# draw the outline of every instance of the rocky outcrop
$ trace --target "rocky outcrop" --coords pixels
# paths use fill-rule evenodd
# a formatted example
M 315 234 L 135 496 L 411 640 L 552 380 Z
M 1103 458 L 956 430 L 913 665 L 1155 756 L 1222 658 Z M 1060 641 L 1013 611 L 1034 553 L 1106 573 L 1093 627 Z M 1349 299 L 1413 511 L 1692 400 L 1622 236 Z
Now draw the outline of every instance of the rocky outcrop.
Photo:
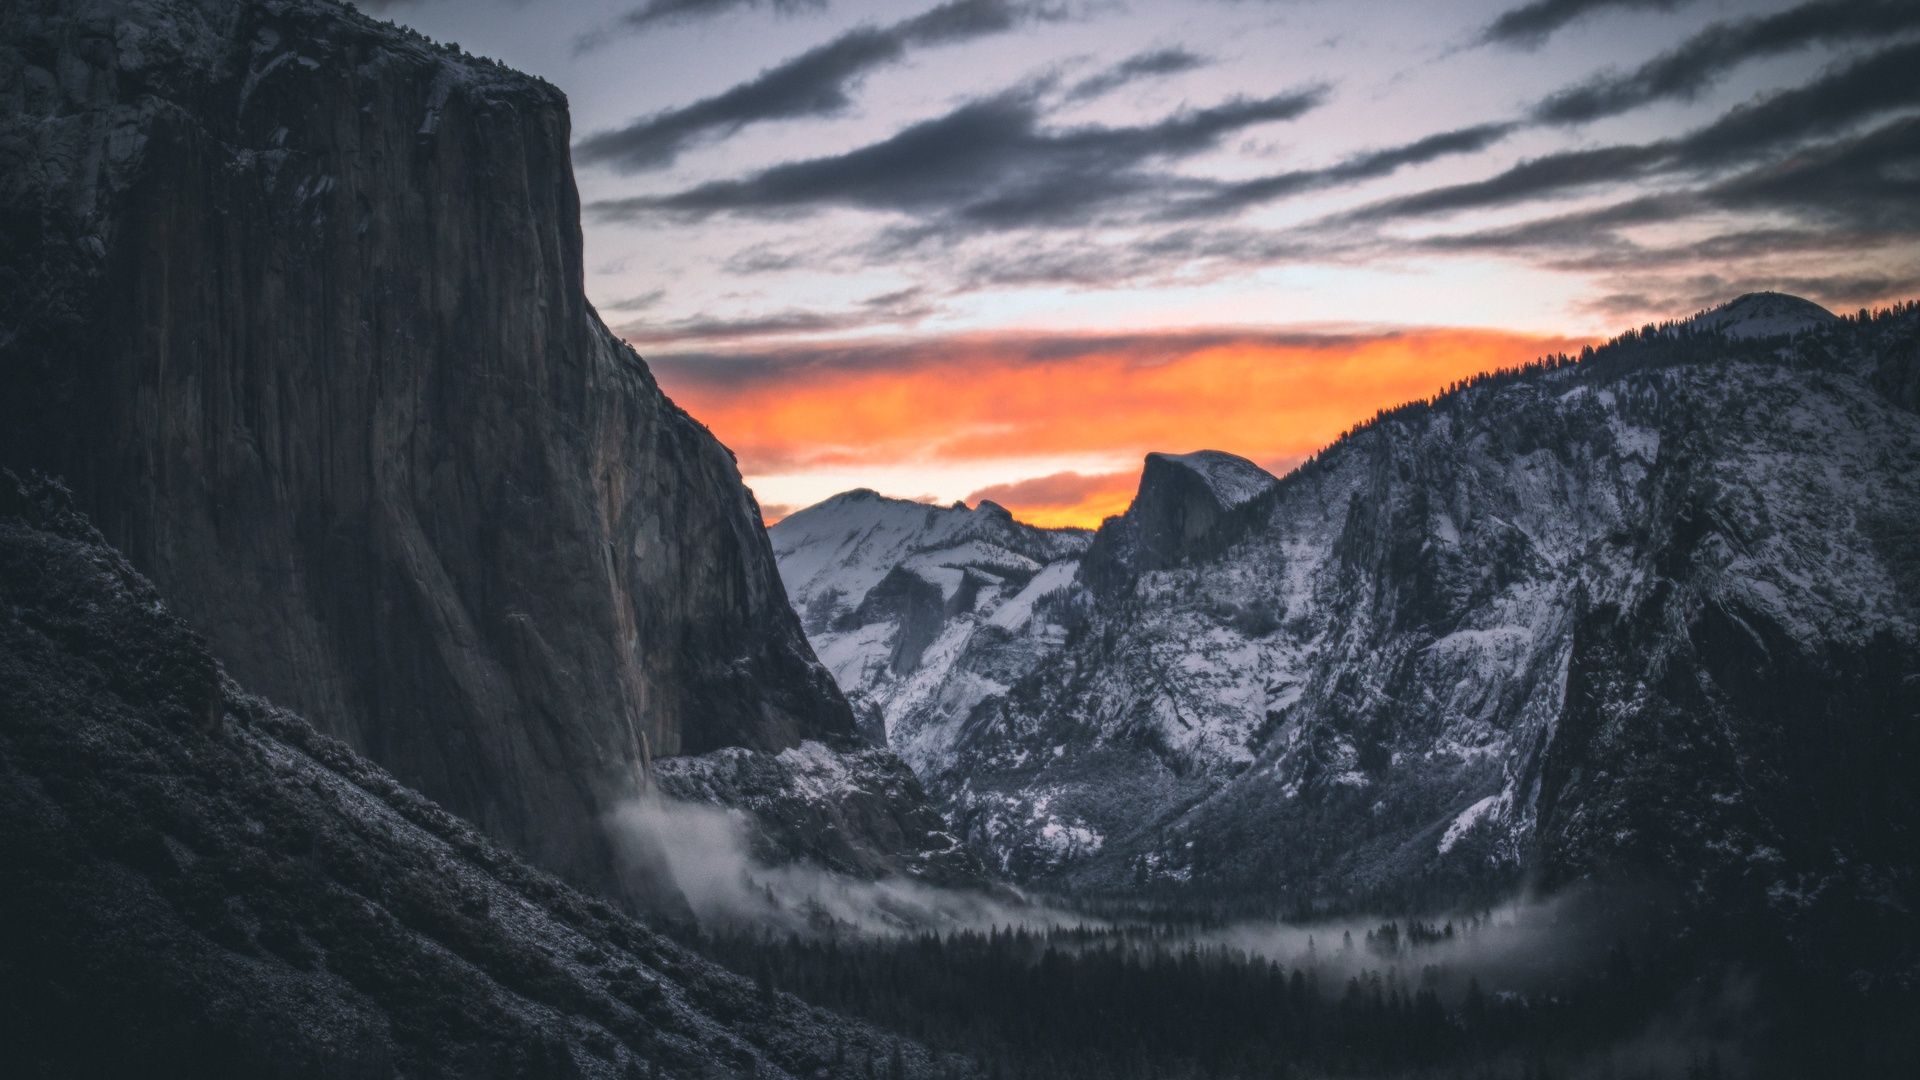
M 1697 896 L 1761 898 L 1789 909 L 1821 888 L 1851 896 L 1904 895 L 1914 864 L 1895 838 L 1913 823 L 1912 755 L 1920 710 L 1920 578 L 1920 418 L 1880 387 L 1906 385 L 1920 314 L 1908 308 L 1873 320 L 1805 324 L 1794 339 L 1678 327 L 1628 335 L 1586 359 L 1498 377 L 1388 414 L 1341 441 L 1249 505 L 1260 517 L 1221 551 L 1139 575 L 1129 589 L 1102 597 L 1075 640 L 979 710 L 930 787 L 989 859 L 1028 880 L 1084 892 L 1316 897 L 1416 906 L 1495 894 L 1524 878 L 1552 888 L 1577 880 L 1660 877 Z
M 21 0 L 0 12 L 0 462 L 64 476 L 86 510 L 244 683 L 286 704 L 491 834 L 579 882 L 606 885 L 611 858 L 596 818 L 640 783 L 648 757 L 737 746 L 775 752 L 810 738 L 845 746 L 855 735 L 849 708 L 811 652 L 785 599 L 757 511 L 726 448 L 661 394 L 640 358 L 606 330 L 586 301 L 565 100 L 552 86 L 321 0 Z
M 877 1058 L 898 1060 L 912 1077 L 972 1075 L 965 1060 L 934 1061 L 921 1049 L 725 972 L 638 922 L 538 871 L 337 742 L 225 678 L 208 649 L 51 484 L 21 485 L 0 475 L 0 858 L 0 1043 L 11 1076 L 381 1077 L 857 1077 Z
M 1146 456 L 1137 493 L 1126 513 L 1103 524 L 1088 551 L 1080 577 L 1098 593 L 1128 589 L 1139 573 L 1173 568 L 1183 562 L 1205 558 L 1228 546 L 1258 514 L 1247 505 L 1273 489 L 1279 481 L 1250 460 L 1220 451 L 1205 450 L 1179 455 L 1151 453 Z
M 1383 415 L 1221 513 L 1199 474 L 1176 458 L 1151 457 L 1135 506 L 1107 523 L 1033 629 L 1006 637 L 955 623 L 951 658 L 889 704 L 894 742 L 983 861 L 1024 883 L 1069 894 L 1288 908 L 1330 901 L 1406 910 L 1594 879 L 1661 880 L 1688 897 L 1749 900 L 1787 914 L 1824 905 L 1912 905 L 1916 870 L 1909 842 L 1920 797 L 1910 764 L 1920 749 L 1920 414 L 1920 308 L 1842 321 L 1797 298 L 1748 297 L 1692 322 L 1629 334 L 1586 357 L 1498 375 Z M 866 640 L 830 632 L 822 650 Z
M 996 503 L 940 507 L 884 497 L 865 489 L 841 494 L 789 516 L 770 529 L 781 575 L 820 656 L 859 711 L 863 730 L 875 741 L 893 747 L 918 771 L 943 758 L 973 706 L 1033 667 L 1036 657 L 1060 645 L 1066 632 L 1060 620 L 1090 534 L 1082 529 L 1044 529 L 1019 522 Z
M 976 856 L 951 833 L 946 823 L 930 805 L 918 779 L 896 754 L 881 746 L 857 752 L 836 752 L 812 741 L 773 755 L 737 747 L 659 762 L 655 777 L 660 793 L 687 802 L 719 806 L 740 811 L 749 853 L 760 866 L 775 867 L 801 862 L 863 881 L 905 878 L 947 887 L 992 888 L 992 883 Z

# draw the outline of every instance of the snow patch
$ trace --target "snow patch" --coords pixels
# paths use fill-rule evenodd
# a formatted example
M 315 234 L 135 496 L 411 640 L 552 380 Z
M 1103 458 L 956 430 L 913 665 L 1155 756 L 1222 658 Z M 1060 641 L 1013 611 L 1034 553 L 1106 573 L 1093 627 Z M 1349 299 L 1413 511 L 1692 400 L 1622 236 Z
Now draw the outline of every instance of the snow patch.
M 1439 841 L 1437 849 L 1439 854 L 1444 855 L 1450 852 L 1463 837 L 1483 818 L 1496 807 L 1499 801 L 1499 796 L 1488 796 L 1479 800 L 1460 813 L 1450 825 Z

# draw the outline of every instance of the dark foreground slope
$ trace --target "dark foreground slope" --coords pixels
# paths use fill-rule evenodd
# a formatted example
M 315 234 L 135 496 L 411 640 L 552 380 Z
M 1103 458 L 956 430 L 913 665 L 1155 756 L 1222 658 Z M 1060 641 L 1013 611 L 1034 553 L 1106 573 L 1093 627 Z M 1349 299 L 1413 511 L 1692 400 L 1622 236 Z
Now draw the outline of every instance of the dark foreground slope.
M 0 821 L 0 1071 L 10 1076 L 525 1077 L 851 1076 L 871 1058 L 890 1061 L 895 1043 L 865 1028 L 756 989 L 521 861 L 302 720 L 240 690 L 148 584 L 89 527 L 56 486 L 0 480 Z M 933 1065 L 914 1045 L 900 1047 L 907 1073 L 925 1076 Z
M 0 7 L 0 464 L 63 476 L 89 514 L 245 684 L 286 704 L 452 810 L 573 880 L 604 885 L 611 859 L 595 818 L 639 782 L 647 757 L 743 746 L 774 752 L 811 737 L 840 745 L 854 735 L 849 707 L 814 659 L 783 593 L 758 513 L 727 450 L 661 394 L 641 359 L 606 330 L 586 301 L 566 102 L 553 86 L 322 0 L 13 0 Z

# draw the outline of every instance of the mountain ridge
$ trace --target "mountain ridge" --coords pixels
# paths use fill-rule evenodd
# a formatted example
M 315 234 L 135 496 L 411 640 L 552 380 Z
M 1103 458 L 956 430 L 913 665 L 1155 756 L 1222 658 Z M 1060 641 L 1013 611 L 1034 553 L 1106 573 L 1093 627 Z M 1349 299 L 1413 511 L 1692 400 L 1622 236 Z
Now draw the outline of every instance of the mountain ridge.
M 1434 399 L 1381 411 L 1251 500 L 1247 527 L 1178 561 L 1139 552 L 1125 514 L 1104 524 L 1074 582 L 1060 592 L 1057 644 L 979 660 L 999 676 L 967 695 L 968 658 L 953 663 L 944 754 L 908 758 L 981 857 L 1019 882 L 1085 896 L 1256 896 L 1416 905 L 1611 875 L 1706 877 L 1866 880 L 1819 855 L 1781 801 L 1911 799 L 1885 768 L 1866 766 L 1853 786 L 1835 780 L 1833 756 L 1905 755 L 1897 717 L 1916 708 L 1899 672 L 1920 669 L 1911 567 L 1920 540 L 1894 523 L 1914 499 L 1914 310 L 1908 305 L 1868 318 L 1831 319 L 1754 337 L 1682 322 L 1629 333 L 1596 351 L 1478 378 Z M 1905 874 L 1886 834 L 1847 831 L 1860 861 Z M 1686 802 L 1677 818 L 1635 816 L 1645 800 Z M 1859 615 L 1843 617 L 1807 581 L 1836 596 L 1861 596 Z M 1805 707 L 1797 719 L 1754 693 L 1761 684 Z M 1849 734 L 1825 748 L 1811 733 L 1824 723 Z M 1088 574 L 1101 550 L 1117 552 L 1104 571 Z

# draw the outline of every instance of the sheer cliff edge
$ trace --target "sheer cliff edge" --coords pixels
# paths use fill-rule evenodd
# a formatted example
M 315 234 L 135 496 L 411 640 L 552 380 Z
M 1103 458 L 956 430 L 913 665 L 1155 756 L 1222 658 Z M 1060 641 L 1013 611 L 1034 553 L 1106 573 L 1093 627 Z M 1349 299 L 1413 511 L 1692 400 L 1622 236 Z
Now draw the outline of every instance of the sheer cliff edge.
M 243 683 L 290 707 L 449 808 L 576 882 L 603 884 L 612 864 L 597 816 L 644 783 L 648 758 L 736 747 L 771 753 L 812 740 L 843 747 L 858 742 L 849 705 L 815 659 L 783 592 L 757 509 L 728 450 L 662 394 L 640 358 L 606 329 L 586 299 L 566 100 L 553 86 L 331 3 L 143 0 L 83 4 L 29 0 L 0 10 L 0 463 L 64 476 L 82 507 Z

